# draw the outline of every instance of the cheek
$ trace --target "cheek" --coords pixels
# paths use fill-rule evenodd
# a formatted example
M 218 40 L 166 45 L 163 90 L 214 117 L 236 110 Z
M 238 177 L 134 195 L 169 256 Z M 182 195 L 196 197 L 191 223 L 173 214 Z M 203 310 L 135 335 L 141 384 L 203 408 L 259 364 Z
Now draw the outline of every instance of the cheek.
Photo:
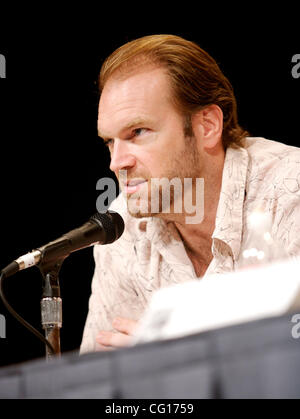
M 162 166 L 161 161 L 159 156 L 155 157 L 152 153 L 151 155 L 145 156 L 143 160 L 139 160 L 141 164 L 141 168 L 143 168 L 147 173 L 149 177 L 159 177 L 161 170 Z
M 164 172 L 172 166 L 175 156 L 183 157 L 184 149 L 184 139 L 179 138 L 179 133 L 175 130 L 168 130 L 168 131 L 156 136 L 154 141 L 151 144 L 143 145 L 143 148 L 134 150 L 137 161 L 137 165 L 142 169 L 146 169 L 151 176 L 152 177 L 158 177 L 163 176 Z
M 163 149 L 158 152 L 150 152 L 140 157 L 138 161 L 140 165 L 140 167 L 146 169 L 150 177 L 154 178 L 158 178 L 166 176 L 169 170 L 173 168 L 174 158 L 174 152 L 172 149 L 168 149 Z M 179 154 L 182 156 L 182 153 Z

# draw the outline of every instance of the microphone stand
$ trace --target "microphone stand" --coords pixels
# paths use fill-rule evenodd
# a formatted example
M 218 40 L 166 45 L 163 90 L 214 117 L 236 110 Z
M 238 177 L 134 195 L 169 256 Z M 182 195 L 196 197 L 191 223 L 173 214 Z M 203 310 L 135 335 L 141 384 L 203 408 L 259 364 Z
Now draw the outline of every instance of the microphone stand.
M 43 277 L 43 291 L 41 301 L 41 318 L 42 326 L 45 331 L 45 337 L 52 346 L 54 350 L 54 354 L 47 344 L 46 347 L 46 360 L 48 361 L 56 357 L 61 357 L 60 338 L 60 330 L 62 326 L 62 301 L 60 293 L 59 277 L 59 273 L 64 257 L 62 260 L 56 261 L 46 265 L 42 263 L 40 264 L 39 268 Z

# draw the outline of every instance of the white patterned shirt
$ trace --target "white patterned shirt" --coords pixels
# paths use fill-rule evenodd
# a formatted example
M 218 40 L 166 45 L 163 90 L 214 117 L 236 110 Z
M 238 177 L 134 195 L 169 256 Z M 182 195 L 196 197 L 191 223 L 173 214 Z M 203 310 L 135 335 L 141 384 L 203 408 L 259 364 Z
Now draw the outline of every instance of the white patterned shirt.
M 288 256 L 300 256 L 300 149 L 262 138 L 247 137 L 242 148 L 228 148 L 226 152 L 221 189 L 214 230 L 212 237 L 212 252 L 213 258 L 202 280 L 209 279 L 209 274 L 230 272 L 238 266 L 241 246 L 248 236 L 250 214 L 258 207 L 270 213 L 272 220 L 272 236 L 278 241 Z M 102 330 L 113 330 L 112 321 L 116 316 L 139 320 L 144 312 L 154 291 L 162 287 L 197 279 L 192 263 L 173 223 L 167 223 L 161 219 L 154 217 L 138 219 L 133 217 L 128 213 L 124 197 L 121 193 L 110 207 L 124 218 L 125 228 L 122 237 L 112 244 L 103 246 L 94 245 L 95 272 L 92 282 L 92 291 L 89 302 L 89 310 L 84 330 L 80 353 L 97 351 L 96 335 Z

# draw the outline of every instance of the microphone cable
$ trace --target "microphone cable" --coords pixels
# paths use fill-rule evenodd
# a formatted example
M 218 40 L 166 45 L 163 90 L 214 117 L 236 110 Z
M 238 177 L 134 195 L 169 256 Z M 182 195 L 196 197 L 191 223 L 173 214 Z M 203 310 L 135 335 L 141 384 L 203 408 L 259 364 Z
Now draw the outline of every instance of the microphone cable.
M 47 339 L 36 329 L 31 325 L 16 312 L 11 306 L 8 302 L 4 294 L 3 287 L 5 276 L 3 272 L 1 272 L 0 275 L 0 296 L 2 300 L 4 305 L 7 309 L 17 321 L 18 321 L 32 333 L 42 342 L 48 346 L 54 356 L 55 352 L 55 351 L 53 347 Z
M 62 261 L 73 252 L 95 244 L 108 244 L 112 243 L 122 235 L 125 228 L 124 221 L 120 215 L 114 211 L 108 211 L 105 213 L 97 213 L 92 216 L 89 221 L 82 226 L 72 230 L 68 233 L 42 247 L 19 258 L 8 265 L 0 273 L 0 297 L 7 309 L 12 315 L 18 321 L 32 333 L 42 342 L 47 345 L 53 355 L 57 354 L 54 347 L 42 334 L 19 315 L 9 304 L 4 294 L 3 287 L 4 279 L 16 273 L 20 270 L 25 269 L 38 264 L 42 261 L 49 267 L 53 261 L 59 259 Z

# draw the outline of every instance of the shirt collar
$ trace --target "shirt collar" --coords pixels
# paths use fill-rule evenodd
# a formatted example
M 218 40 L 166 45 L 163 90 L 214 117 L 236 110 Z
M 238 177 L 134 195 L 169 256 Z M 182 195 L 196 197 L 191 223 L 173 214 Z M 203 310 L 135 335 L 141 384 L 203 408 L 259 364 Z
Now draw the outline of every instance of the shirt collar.
M 216 218 L 215 229 L 211 238 L 220 240 L 227 244 L 231 249 L 234 259 L 237 260 L 239 255 L 241 245 L 243 225 L 243 210 L 245 197 L 247 173 L 248 167 L 249 157 L 245 148 L 235 148 L 229 147 L 226 151 L 225 159 L 222 178 L 222 184 Z
M 222 178 L 222 184 L 217 211 L 215 227 L 212 237 L 213 241 L 213 247 L 219 240 L 229 246 L 235 260 L 237 260 L 239 255 L 241 243 L 243 226 L 243 210 L 245 195 L 248 164 L 249 157 L 246 149 L 229 147 L 226 151 L 225 159 Z M 160 248 L 164 248 L 168 243 L 176 241 L 180 249 L 182 245 L 180 237 L 176 237 L 176 228 L 172 228 L 171 223 L 167 224 L 164 220 L 155 217 L 139 219 L 138 229 L 145 232 L 147 239 Z M 187 263 L 186 258 L 184 258 L 184 263 Z

